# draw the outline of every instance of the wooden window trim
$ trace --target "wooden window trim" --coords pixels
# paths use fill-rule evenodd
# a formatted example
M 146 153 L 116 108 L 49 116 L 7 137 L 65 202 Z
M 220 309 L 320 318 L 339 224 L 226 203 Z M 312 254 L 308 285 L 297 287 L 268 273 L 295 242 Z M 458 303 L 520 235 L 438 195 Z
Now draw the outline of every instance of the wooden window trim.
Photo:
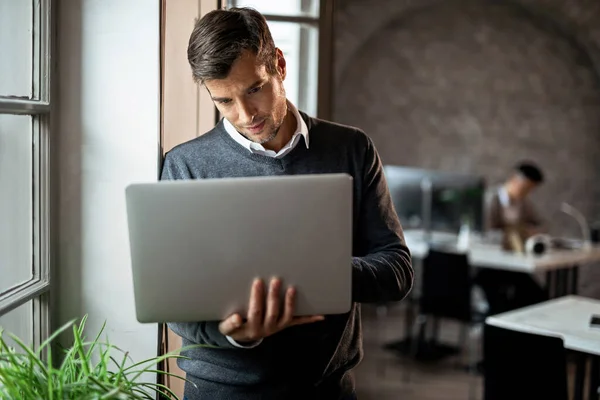
M 176 145 L 203 134 L 215 126 L 217 115 L 216 110 L 209 95 L 203 87 L 193 82 L 192 75 L 187 59 L 187 45 L 195 20 L 210 11 L 218 8 L 220 2 L 216 0 L 161 0 L 161 146 L 163 155 Z
M 194 82 L 187 58 L 187 44 L 196 19 L 201 17 L 210 11 L 220 7 L 220 0 L 160 0 L 160 67 L 161 71 L 160 126 L 160 144 L 162 157 L 175 146 L 203 134 L 212 128 L 217 121 L 216 109 L 206 90 Z M 164 324 L 158 324 L 158 354 L 162 355 L 180 349 L 182 344 L 181 338 L 175 334 Z M 176 378 L 158 376 L 158 382 L 164 384 L 181 398 L 183 398 L 184 381 Z M 157 369 L 185 377 L 185 373 L 178 367 L 175 360 L 172 359 L 159 365 Z

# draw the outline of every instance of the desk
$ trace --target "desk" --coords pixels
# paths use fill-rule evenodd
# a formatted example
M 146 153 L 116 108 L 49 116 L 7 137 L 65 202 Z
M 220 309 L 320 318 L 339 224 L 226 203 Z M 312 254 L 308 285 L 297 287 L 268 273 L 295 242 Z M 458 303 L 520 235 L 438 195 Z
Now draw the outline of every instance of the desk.
M 468 253 L 471 264 L 478 267 L 493 268 L 512 271 L 529 273 L 542 272 L 600 260 L 600 246 L 596 246 L 588 251 L 577 249 L 552 250 L 546 254 L 540 256 L 520 254 L 503 250 L 500 245 L 489 244 L 483 243 L 475 239 L 471 243 Z M 424 233 L 420 230 L 408 230 L 404 232 L 407 245 L 415 258 L 424 258 L 431 246 L 424 238 Z M 440 232 L 432 232 L 431 243 L 435 244 L 444 245 L 457 241 L 457 235 Z
M 590 355 L 592 359 L 590 394 L 589 399 L 598 398 L 597 390 L 600 383 L 600 373 L 598 366 L 600 355 L 600 329 L 594 329 L 589 327 L 590 318 L 592 314 L 600 314 L 600 300 L 571 295 L 547 301 L 542 303 L 516 310 L 491 316 L 486 318 L 486 324 L 523 332 L 559 336 L 563 339 L 565 348 L 571 350 Z M 584 375 L 583 370 L 578 367 L 576 378 L 577 382 L 576 387 L 576 398 L 582 398 L 582 390 Z
M 543 272 L 547 273 L 547 283 L 551 292 L 558 296 L 577 293 L 577 266 L 582 264 L 600 261 L 600 246 L 595 246 L 591 250 L 571 249 L 551 250 L 547 253 L 539 256 L 515 253 L 503 250 L 500 245 L 488 244 L 475 239 L 471 243 L 468 252 L 469 261 L 474 267 L 499 269 L 533 274 Z M 420 259 L 424 258 L 432 246 L 452 247 L 457 239 L 457 235 L 443 232 L 432 232 L 430 242 L 426 241 L 423 230 L 408 230 L 404 232 L 406 242 L 413 258 Z M 567 288 L 569 281 L 571 288 Z M 553 281 L 554 288 L 550 287 Z M 569 272 L 571 272 L 571 278 L 569 279 Z
M 600 247 L 594 247 L 589 251 L 577 249 L 553 250 L 541 256 L 520 254 L 503 250 L 499 244 L 490 244 L 476 238 L 472 238 L 468 253 L 469 262 L 472 266 L 478 268 L 490 268 L 531 274 L 546 273 L 546 289 L 550 297 L 559 297 L 570 294 L 576 294 L 578 285 L 578 265 L 600 260 Z M 447 250 L 455 249 L 457 238 L 456 234 L 441 232 L 431 232 L 430 241 L 425 240 L 424 230 L 404 230 L 406 243 L 411 253 L 413 260 L 418 260 L 426 257 L 431 247 L 441 247 Z M 412 310 L 409 306 L 406 315 L 404 338 L 388 343 L 385 347 L 402 353 L 406 353 L 412 339 L 411 327 L 414 319 Z M 457 348 L 437 344 L 426 351 L 428 359 L 438 359 L 457 352 Z
M 579 296 L 569 295 L 527 307 L 487 317 L 486 323 L 495 326 L 525 332 L 540 334 L 549 334 L 561 336 L 564 341 L 565 348 L 590 354 L 600 356 L 600 329 L 593 329 L 589 327 L 589 321 L 592 314 L 600 314 L 600 300 L 591 299 Z

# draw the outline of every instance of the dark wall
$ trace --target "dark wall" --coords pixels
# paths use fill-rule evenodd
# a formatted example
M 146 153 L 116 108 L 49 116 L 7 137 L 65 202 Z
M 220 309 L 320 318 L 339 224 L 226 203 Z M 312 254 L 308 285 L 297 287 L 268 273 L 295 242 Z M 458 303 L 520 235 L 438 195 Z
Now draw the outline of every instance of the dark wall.
M 501 182 L 518 159 L 530 159 L 539 163 L 546 173 L 547 182 L 534 196 L 541 212 L 549 221 L 554 233 L 579 235 L 579 228 L 573 219 L 560 212 L 560 202 L 566 201 L 576 206 L 590 219 L 600 219 L 600 1 L 570 0 L 521 0 L 517 1 L 489 0 L 338 0 L 335 24 L 335 87 L 334 120 L 363 128 L 373 139 L 385 163 L 482 174 L 491 185 Z

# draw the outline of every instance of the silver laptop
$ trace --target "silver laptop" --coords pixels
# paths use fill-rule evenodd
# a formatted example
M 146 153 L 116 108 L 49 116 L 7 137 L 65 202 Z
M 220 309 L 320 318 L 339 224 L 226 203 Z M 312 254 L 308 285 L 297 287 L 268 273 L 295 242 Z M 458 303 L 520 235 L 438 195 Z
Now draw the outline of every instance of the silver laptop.
M 136 314 L 139 322 L 176 322 L 221 320 L 235 312 L 246 313 L 252 282 L 257 276 L 267 283 L 272 276 L 280 277 L 285 287 L 293 284 L 297 289 L 296 315 L 315 315 L 344 313 L 350 311 L 352 280 L 352 178 L 346 174 L 311 175 L 167 181 L 131 184 L 126 189 L 127 210 Z

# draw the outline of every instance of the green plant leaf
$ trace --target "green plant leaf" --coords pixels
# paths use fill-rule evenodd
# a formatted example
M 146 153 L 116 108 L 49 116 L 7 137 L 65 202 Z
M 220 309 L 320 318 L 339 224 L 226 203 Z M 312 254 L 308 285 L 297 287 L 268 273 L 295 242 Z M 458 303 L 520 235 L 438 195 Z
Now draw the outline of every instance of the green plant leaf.
M 159 394 L 177 399 L 177 395 L 164 385 L 141 381 L 141 376 L 146 373 L 163 375 L 188 381 L 184 377 L 156 369 L 157 364 L 167 359 L 188 359 L 177 353 L 189 348 L 210 346 L 194 345 L 157 357 L 147 359 L 140 362 L 133 362 L 129 354 L 108 341 L 101 340 L 101 335 L 106 326 L 106 321 L 102 326 L 99 333 L 90 341 L 85 340 L 84 331 L 87 315 L 77 325 L 75 319 L 57 330 L 35 350 L 26 345 L 15 336 L 9 336 L 16 344 L 16 349 L 9 346 L 0 328 L 0 400 L 34 399 L 53 400 L 98 400 L 102 399 L 129 400 L 154 399 L 153 395 Z M 60 334 L 67 331 L 72 326 L 73 337 L 71 345 L 67 347 L 52 343 Z M 121 353 L 118 362 L 114 355 L 115 352 Z M 132 365 L 127 366 L 127 361 L 131 361 Z M 60 351 L 52 351 L 53 346 Z
M 40 356 L 42 350 L 43 350 L 61 334 L 74 324 L 76 320 L 74 319 L 67 323 L 62 326 L 53 333 L 43 342 L 42 343 L 37 351 L 38 356 Z

